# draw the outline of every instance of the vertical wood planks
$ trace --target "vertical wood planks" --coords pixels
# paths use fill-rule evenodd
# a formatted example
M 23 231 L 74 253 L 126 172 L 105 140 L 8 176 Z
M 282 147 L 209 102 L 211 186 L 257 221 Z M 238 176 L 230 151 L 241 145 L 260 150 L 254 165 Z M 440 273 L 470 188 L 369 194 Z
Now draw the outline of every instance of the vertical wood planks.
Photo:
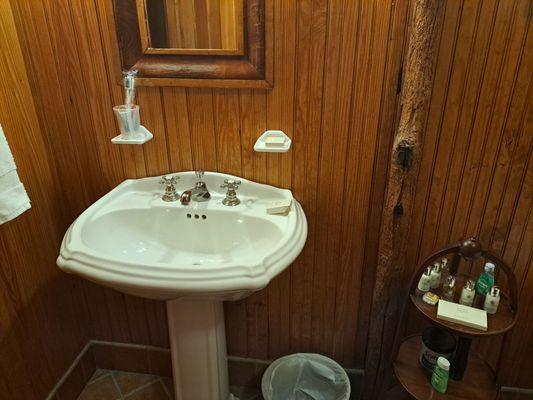
M 308 219 L 308 241 L 299 259 L 265 289 L 242 301 L 225 305 L 229 354 L 267 359 L 298 351 L 316 351 L 335 358 L 347 367 L 364 367 L 377 248 L 390 145 L 399 109 L 397 88 L 409 17 L 409 2 L 309 0 L 273 1 L 274 35 L 270 38 L 275 51 L 275 87 L 270 91 L 239 89 L 138 88 L 142 123 L 154 132 L 154 139 L 144 146 L 113 146 L 109 140 L 118 133 L 111 107 L 124 102 L 112 4 L 107 0 L 31 1 L 11 1 L 37 119 L 31 156 L 44 165 L 43 182 L 28 184 L 42 208 L 32 222 L 47 221 L 34 232 L 26 222 L 11 229 L 18 239 L 34 243 L 39 252 L 24 254 L 24 248 L 0 235 L 4 263 L 22 263 L 18 271 L 2 269 L 4 290 L 0 295 L 0 328 L 21 312 L 17 305 L 30 301 L 17 293 L 24 284 L 37 292 L 58 274 L 54 265 L 57 243 L 72 220 L 89 204 L 124 179 L 197 169 L 223 172 L 290 189 L 303 206 Z M 484 243 L 504 255 L 522 281 L 522 303 L 531 304 L 532 177 L 531 96 L 531 8 L 529 0 L 453 1 L 447 3 L 426 135 L 408 255 L 411 265 L 435 247 L 469 233 L 479 233 Z M 76 307 L 53 308 L 62 295 L 37 302 L 24 325 L 18 325 L 6 341 L 19 370 L 9 372 L 16 383 L 32 365 L 27 362 L 28 350 L 18 347 L 16 336 L 38 324 L 40 311 L 86 337 L 167 346 L 168 342 L 164 303 L 130 297 L 74 278 L 61 279 L 59 286 L 82 305 L 84 316 L 76 318 Z M 293 148 L 287 154 L 263 154 L 252 151 L 256 139 L 266 129 L 283 129 L 293 140 Z M 526 365 L 519 348 L 532 339 L 525 333 L 514 332 L 503 364 L 517 360 Z M 179 2 L 178 18 L 188 14 L 195 43 L 195 19 L 212 11 L 206 4 L 198 15 L 191 2 Z M 22 390 L 26 398 L 42 391 L 60 371 L 54 370 Z M 64 334 L 70 349 L 59 352 L 57 365 L 64 365 L 79 341 Z M 503 375 L 507 384 L 527 384 L 517 368 Z M 47 273 L 34 281 L 30 274 L 43 262 Z M 23 158 L 30 180 L 38 171 L 27 158 Z M 53 237 L 53 247 L 40 241 L 39 234 Z M 525 332 L 531 327 L 522 315 L 519 324 Z M 32 350 L 48 339 L 41 337 L 32 342 Z M 43 365 L 57 361 L 41 356 Z M 49 334 L 57 333 L 60 328 L 46 327 Z M 20 153 L 24 141 L 14 141 Z M 201 39 L 209 44 L 209 31 Z M 0 357 L 0 367 L 8 362 Z
M 533 141 L 531 134 L 531 67 L 533 48 L 531 37 L 531 16 L 533 11 L 530 1 L 514 0 L 505 2 L 494 1 L 474 2 L 448 2 L 430 113 L 427 124 L 427 140 L 424 147 L 417 202 L 410 239 L 409 264 L 414 267 L 420 259 L 436 248 L 467 235 L 477 235 L 484 246 L 501 255 L 512 268 L 522 286 L 519 299 L 519 320 L 504 347 L 500 376 L 505 385 L 529 387 L 526 376 L 531 375 L 525 355 L 518 350 L 531 343 L 530 322 L 524 311 L 531 306 L 531 295 L 525 288 L 530 286 L 532 206 L 531 180 Z M 495 366 L 501 347 L 501 339 L 476 342 L 476 347 Z M 477 276 L 479 265 L 474 264 L 472 273 Z M 454 40 L 444 40 L 452 36 Z
M 41 127 L 31 89 L 22 49 L 21 39 L 26 32 L 16 30 L 15 22 L 20 21 L 17 8 L 14 13 L 10 2 L 1 2 L 0 7 L 0 35 L 3 39 L 0 44 L 0 120 L 17 164 L 18 172 L 32 202 L 32 208 L 11 221 L 0 226 L 0 369 L 4 375 L 2 384 L 3 396 L 16 400 L 44 398 L 91 335 L 91 326 L 82 325 L 87 316 L 82 299 L 71 278 L 59 272 L 55 264 L 63 222 L 60 203 L 55 200 L 63 195 L 53 161 L 49 157 L 45 131 Z

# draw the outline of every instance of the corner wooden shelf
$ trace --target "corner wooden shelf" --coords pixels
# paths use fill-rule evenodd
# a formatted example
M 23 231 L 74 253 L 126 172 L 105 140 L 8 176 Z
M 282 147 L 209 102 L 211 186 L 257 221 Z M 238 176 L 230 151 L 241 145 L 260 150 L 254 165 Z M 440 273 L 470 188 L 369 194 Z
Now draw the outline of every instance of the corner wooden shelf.
M 410 293 L 410 298 L 412 303 L 430 322 L 443 328 L 454 334 L 469 337 L 484 337 L 502 334 L 506 332 L 512 328 L 514 324 L 515 313 L 513 312 L 508 299 L 502 295 L 499 307 L 497 313 L 493 315 L 487 314 L 487 323 L 488 327 L 487 331 L 483 331 L 437 318 L 437 306 L 432 306 L 426 303 L 418 296 Z
M 445 394 L 441 394 L 435 391 L 429 383 L 430 375 L 427 371 L 421 368 L 419 364 L 419 356 L 421 345 L 421 335 L 415 335 L 406 338 L 401 343 L 397 358 L 393 365 L 394 372 L 398 380 L 410 395 L 418 399 L 453 400 L 492 400 L 497 398 L 499 388 L 496 383 L 495 374 L 491 367 L 486 363 L 476 354 L 470 354 L 469 362 L 469 366 L 462 381 L 458 382 L 450 379 L 447 390 Z
M 498 256 L 483 250 L 475 238 L 470 239 L 447 246 L 423 260 L 412 276 L 408 291 L 406 295 L 395 337 L 392 354 L 392 367 L 397 380 L 409 394 L 419 400 L 439 399 L 454 400 L 475 400 L 496 399 L 500 389 L 495 371 L 478 355 L 469 352 L 472 338 L 481 338 L 505 334 L 512 329 L 516 322 L 517 314 L 517 291 L 516 278 L 510 268 Z M 458 272 L 461 259 L 470 261 L 482 258 L 495 264 L 507 277 L 508 295 L 501 291 L 501 299 L 497 314 L 488 315 L 488 330 L 483 331 L 443 320 L 437 318 L 437 306 L 432 306 L 424 302 L 416 293 L 417 282 L 426 267 L 443 258 L 451 255 L 450 274 L 457 277 L 457 288 L 461 288 L 469 276 Z M 467 366 L 461 380 L 449 380 L 447 392 L 443 394 L 434 391 L 430 383 L 430 373 L 420 366 L 419 359 L 422 344 L 421 335 L 417 335 L 401 338 L 406 310 L 410 302 L 428 321 L 458 336 L 459 341 L 457 354 L 467 360 Z M 454 301 L 458 301 L 460 289 L 457 292 Z

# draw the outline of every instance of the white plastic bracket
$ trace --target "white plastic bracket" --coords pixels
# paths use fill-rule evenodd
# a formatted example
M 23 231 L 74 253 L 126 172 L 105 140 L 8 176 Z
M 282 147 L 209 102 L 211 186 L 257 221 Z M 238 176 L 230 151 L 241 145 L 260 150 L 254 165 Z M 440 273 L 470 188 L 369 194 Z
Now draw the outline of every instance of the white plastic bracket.
M 135 136 L 128 138 L 124 138 L 123 135 L 119 135 L 111 139 L 112 144 L 135 144 L 140 145 L 145 143 L 149 141 L 153 138 L 153 134 L 144 127 L 145 126 L 140 125 L 139 130 Z

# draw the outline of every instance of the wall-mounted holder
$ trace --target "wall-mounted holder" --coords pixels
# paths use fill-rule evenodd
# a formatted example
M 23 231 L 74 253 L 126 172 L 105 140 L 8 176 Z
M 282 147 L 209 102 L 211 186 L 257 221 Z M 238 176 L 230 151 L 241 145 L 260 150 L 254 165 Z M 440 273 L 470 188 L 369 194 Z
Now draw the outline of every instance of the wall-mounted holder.
M 138 105 L 133 104 L 135 93 L 135 83 L 136 71 L 126 71 L 124 75 L 125 104 L 113 107 L 113 110 L 115 114 L 120 131 L 120 135 L 114 137 L 111 141 L 115 144 L 144 144 L 153 138 L 153 134 L 147 130 L 144 126 L 140 125 L 140 110 Z
M 144 126 L 140 125 L 139 105 L 132 105 L 129 109 L 127 105 L 121 105 L 113 107 L 114 112 L 117 119 L 117 122 L 121 133 L 110 141 L 115 144 L 142 144 L 147 142 L 153 138 L 153 134 L 147 130 Z
M 257 152 L 286 152 L 290 149 L 292 141 L 283 131 L 279 130 L 267 130 L 258 138 L 254 146 L 254 150 Z

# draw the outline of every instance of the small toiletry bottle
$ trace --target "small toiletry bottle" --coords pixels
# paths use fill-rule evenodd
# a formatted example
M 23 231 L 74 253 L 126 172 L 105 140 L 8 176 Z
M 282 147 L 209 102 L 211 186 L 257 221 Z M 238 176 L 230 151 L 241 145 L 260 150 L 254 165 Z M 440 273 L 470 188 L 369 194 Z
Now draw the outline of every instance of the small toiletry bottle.
M 497 311 L 499 305 L 500 299 L 500 290 L 497 286 L 493 286 L 487 294 L 485 298 L 484 306 L 484 310 L 489 314 L 495 314 Z
M 449 375 L 450 363 L 447 359 L 443 357 L 439 357 L 431 378 L 431 384 L 434 389 L 443 395 L 446 391 L 448 382 Z
M 456 280 L 454 276 L 453 275 L 449 275 L 443 285 L 442 289 L 441 298 L 447 301 L 449 301 L 453 302 L 454 298 L 455 290 L 455 286 Z
M 444 258 L 441 259 L 441 282 L 445 282 L 446 278 L 450 275 L 450 271 L 448 259 L 444 257 Z
M 478 308 L 482 308 L 484 303 L 485 297 L 495 282 L 494 273 L 495 268 L 495 264 L 488 262 L 484 264 L 484 271 L 480 275 L 476 283 L 475 288 L 476 295 L 475 300 L 475 306 Z
M 439 262 L 435 262 L 431 271 L 431 276 L 430 274 L 431 279 L 430 286 L 431 289 L 436 289 L 440 287 L 441 281 L 441 265 Z
M 469 279 L 465 284 L 462 290 L 459 303 L 463 305 L 470 306 L 474 305 L 473 304 L 474 299 L 475 295 L 475 283 L 473 280 Z
M 422 294 L 429 291 L 430 290 L 431 278 L 431 267 L 427 267 L 426 269 L 420 278 L 419 283 L 418 281 L 417 291 L 421 294 Z

